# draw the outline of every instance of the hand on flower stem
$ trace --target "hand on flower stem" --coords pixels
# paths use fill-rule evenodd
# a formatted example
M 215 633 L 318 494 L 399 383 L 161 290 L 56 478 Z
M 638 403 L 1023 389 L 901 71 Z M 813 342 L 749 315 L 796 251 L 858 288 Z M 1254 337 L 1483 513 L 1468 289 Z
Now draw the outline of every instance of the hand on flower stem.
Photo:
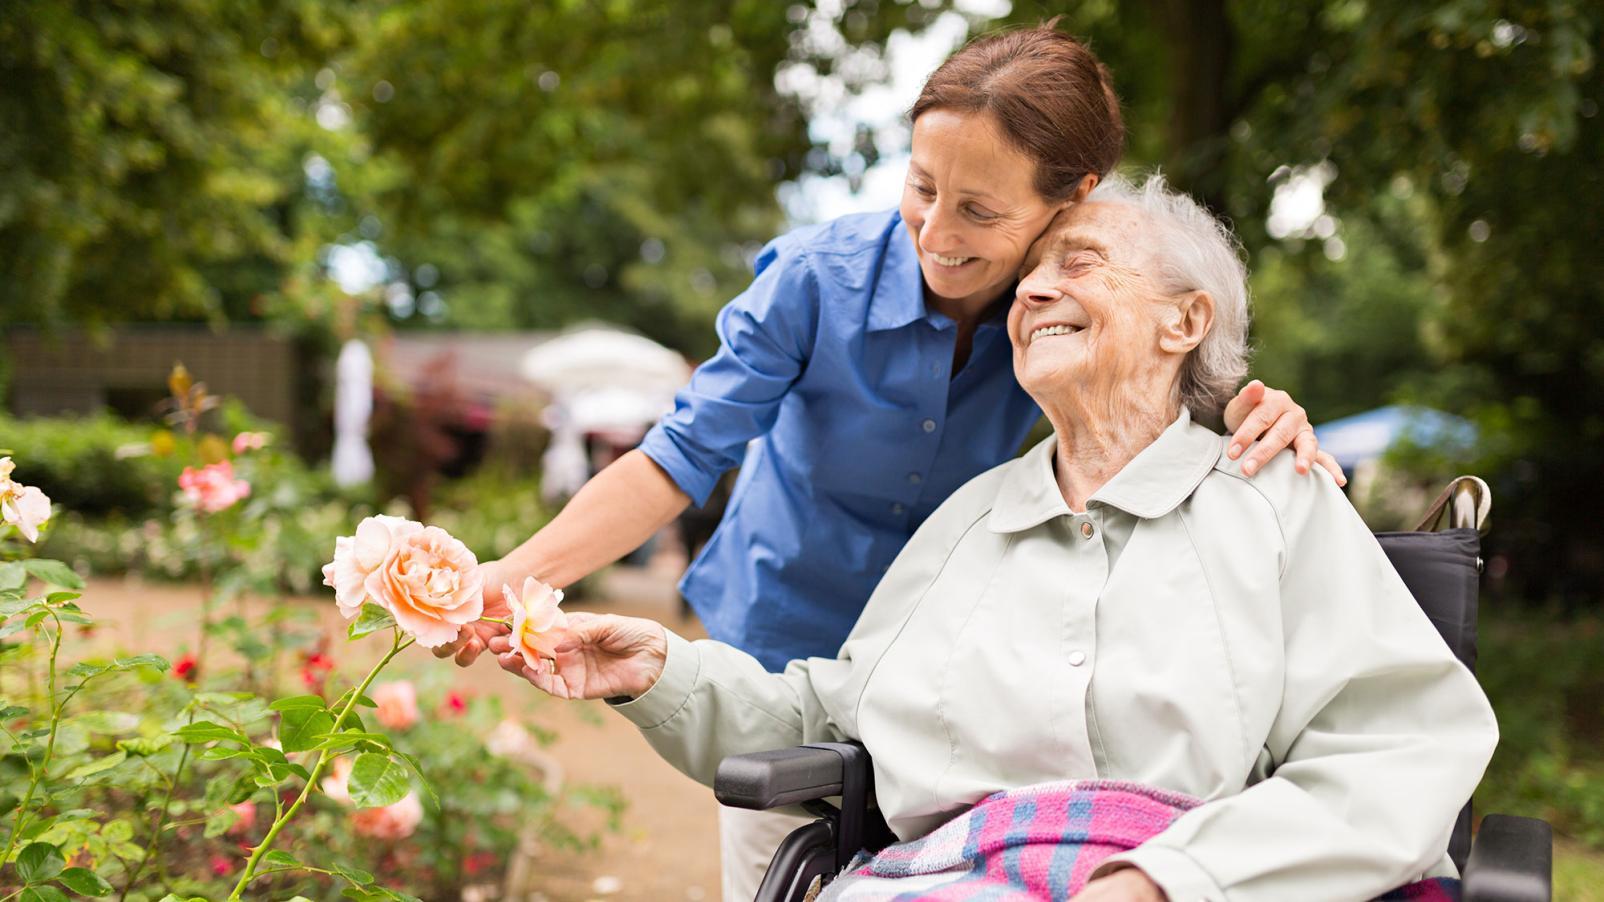
M 461 626 L 457 640 L 431 649 L 436 658 L 454 657 L 456 663 L 463 668 L 471 665 L 486 649 L 491 638 L 507 635 L 509 628 L 502 621 L 510 622 L 511 610 L 503 594 L 503 585 L 522 585 L 524 574 L 518 573 L 504 559 L 482 563 L 478 569 L 484 580 L 483 599 L 483 619 Z
M 543 662 L 539 669 L 532 668 L 506 635 L 491 638 L 488 645 L 502 668 L 520 676 L 538 688 L 561 699 L 589 699 L 639 695 L 650 689 L 662 672 L 667 652 L 666 633 L 662 625 L 652 620 L 614 615 L 577 612 L 567 615 L 567 636 L 556 644 L 554 659 Z

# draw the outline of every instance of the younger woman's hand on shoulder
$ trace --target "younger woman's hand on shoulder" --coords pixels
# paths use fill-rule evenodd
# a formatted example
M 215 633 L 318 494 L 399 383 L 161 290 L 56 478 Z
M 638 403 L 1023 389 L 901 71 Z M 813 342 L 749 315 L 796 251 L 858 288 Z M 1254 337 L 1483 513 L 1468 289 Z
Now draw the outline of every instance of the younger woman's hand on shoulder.
M 1287 392 L 1268 388 L 1262 381 L 1255 379 L 1246 385 L 1227 406 L 1224 415 L 1225 427 L 1233 433 L 1228 456 L 1236 460 L 1254 441 L 1258 443 L 1242 464 L 1242 472 L 1250 478 L 1280 451 L 1291 447 L 1296 455 L 1295 467 L 1298 473 L 1308 474 L 1315 463 L 1327 470 L 1339 485 L 1345 485 L 1347 480 L 1340 466 L 1330 454 L 1319 450 L 1318 440 L 1304 408 L 1297 404 Z

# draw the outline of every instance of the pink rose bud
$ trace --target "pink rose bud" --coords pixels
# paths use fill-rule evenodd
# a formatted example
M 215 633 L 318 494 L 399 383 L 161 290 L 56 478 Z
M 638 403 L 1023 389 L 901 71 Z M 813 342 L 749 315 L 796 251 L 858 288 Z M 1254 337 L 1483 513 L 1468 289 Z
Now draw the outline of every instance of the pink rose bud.
M 232 451 L 236 455 L 241 455 L 250 451 L 259 450 L 265 447 L 269 440 L 269 434 L 262 432 L 241 432 L 234 437 L 231 444 Z
M 404 839 L 411 835 L 422 820 L 422 806 L 415 794 L 409 792 L 403 799 L 389 806 L 356 810 L 351 815 L 353 830 L 359 835 L 371 838 L 392 841 Z
M 232 506 L 250 494 L 250 484 L 244 480 L 235 479 L 231 462 L 225 460 L 199 468 L 185 467 L 179 478 L 179 486 L 186 500 L 204 513 L 217 513 Z
M 399 681 L 381 684 L 373 688 L 370 694 L 373 700 L 377 703 L 376 718 L 386 728 L 394 730 L 406 730 L 415 724 L 419 717 L 416 694 L 413 684 L 407 681 Z
M 546 659 L 555 657 L 555 646 L 565 635 L 567 624 L 566 615 L 558 606 L 562 599 L 562 592 L 533 577 L 526 577 L 520 594 L 515 594 L 510 586 L 503 586 L 504 596 L 509 602 L 513 615 L 511 634 L 512 647 L 520 653 L 529 667 L 538 671 L 545 666 Z
M 38 488 L 14 482 L 9 477 L 15 466 L 10 457 L 0 457 L 0 522 L 15 526 L 29 542 L 37 542 L 40 527 L 51 518 L 51 506 L 49 498 Z
M 230 806 L 230 808 L 237 816 L 237 820 L 227 829 L 227 836 L 242 836 L 248 833 L 255 825 L 257 811 L 255 803 L 246 801 Z

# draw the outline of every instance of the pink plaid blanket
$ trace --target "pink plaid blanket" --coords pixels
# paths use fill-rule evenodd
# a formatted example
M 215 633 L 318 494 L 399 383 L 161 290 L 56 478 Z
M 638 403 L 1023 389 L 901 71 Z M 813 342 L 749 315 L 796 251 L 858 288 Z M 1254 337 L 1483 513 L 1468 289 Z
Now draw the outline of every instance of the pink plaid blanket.
M 824 890 L 819 899 L 864 902 L 923 899 L 1000 901 L 1004 900 L 1067 899 L 1083 887 L 1093 870 L 1107 857 L 1131 849 L 1164 830 L 1183 813 L 1202 803 L 1197 799 L 1138 784 L 1114 781 L 1063 781 L 996 793 L 926 836 L 887 847 L 871 859 L 865 853 Z M 1436 878 L 1412 884 L 1389 893 L 1381 899 L 1426 902 L 1458 902 L 1459 880 Z

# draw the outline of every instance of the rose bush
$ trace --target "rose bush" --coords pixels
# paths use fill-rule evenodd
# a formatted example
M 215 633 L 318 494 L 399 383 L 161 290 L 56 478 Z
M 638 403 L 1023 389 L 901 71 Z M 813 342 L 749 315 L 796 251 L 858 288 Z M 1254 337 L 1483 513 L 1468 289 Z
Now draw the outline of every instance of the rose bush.
M 557 798 L 522 761 L 486 753 L 485 739 L 504 718 L 494 701 L 441 693 L 422 706 L 411 683 L 377 683 L 378 674 L 415 639 L 385 605 L 397 607 L 424 632 L 471 608 L 472 557 L 422 526 L 399 530 L 420 542 L 396 541 L 367 576 L 378 576 L 374 591 L 350 614 L 349 639 L 387 634 L 390 648 L 358 684 L 331 701 L 323 692 L 266 696 L 237 690 L 244 675 L 203 655 L 186 654 L 181 675 L 155 654 L 83 659 L 68 667 L 71 637 L 93 627 L 93 617 L 78 605 L 81 577 L 59 561 L 30 558 L 31 538 L 44 538 L 54 524 L 29 520 L 43 532 L 23 531 L 21 513 L 0 527 L 0 899 L 56 902 L 65 891 L 144 902 L 231 898 L 414 899 L 413 895 L 378 884 L 374 869 L 438 898 L 454 897 L 467 871 L 506 857 L 530 827 L 561 843 L 584 844 L 555 818 Z M 300 675 L 312 674 L 318 688 L 337 681 L 338 652 L 299 639 Z M 241 623 L 241 634 L 275 637 L 287 618 L 278 607 L 265 621 Z M 427 772 L 451 773 L 455 787 L 449 799 L 438 799 L 422 776 Z M 342 774 L 343 802 L 318 792 L 329 773 Z M 363 723 L 365 716 L 400 732 L 394 738 Z M 274 686 L 271 667 L 254 686 Z M 15 499 L 24 494 L 8 477 L 6 490 Z M 604 792 L 589 796 L 615 806 Z

